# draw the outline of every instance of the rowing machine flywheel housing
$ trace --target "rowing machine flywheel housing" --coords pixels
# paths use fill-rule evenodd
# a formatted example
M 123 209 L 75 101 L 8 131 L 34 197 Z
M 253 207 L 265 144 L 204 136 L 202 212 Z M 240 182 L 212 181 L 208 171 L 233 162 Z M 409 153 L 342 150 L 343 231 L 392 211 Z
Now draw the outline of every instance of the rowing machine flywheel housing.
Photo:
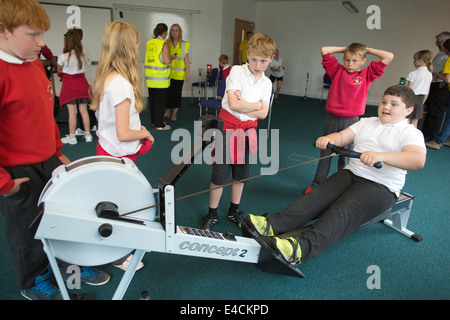
M 125 232 L 121 225 L 136 224 L 137 229 L 141 225 L 158 220 L 159 216 L 157 208 L 152 206 L 156 204 L 157 196 L 146 178 L 131 160 L 97 156 L 85 158 L 74 162 L 67 166 L 62 165 L 53 171 L 52 178 L 47 184 L 39 200 L 40 209 L 45 212 L 39 220 L 39 227 L 36 231 L 36 237 L 47 239 L 50 243 L 55 257 L 68 263 L 89 266 L 101 265 L 113 262 L 129 254 L 135 246 L 129 244 L 134 235 Z M 122 218 L 119 214 L 135 211 L 137 212 Z M 151 207 L 142 211 L 138 209 Z

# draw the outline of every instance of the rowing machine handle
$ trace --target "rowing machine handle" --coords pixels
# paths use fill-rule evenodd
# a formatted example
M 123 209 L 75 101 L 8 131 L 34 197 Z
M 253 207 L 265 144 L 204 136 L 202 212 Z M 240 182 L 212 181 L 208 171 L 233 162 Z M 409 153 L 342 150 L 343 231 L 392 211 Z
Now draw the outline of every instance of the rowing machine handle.
M 353 151 L 339 147 L 333 144 L 328 144 L 327 147 L 327 149 L 329 149 L 336 153 L 341 155 L 346 156 L 353 158 L 357 158 L 359 159 L 361 155 L 361 153 L 354 151 Z M 376 162 L 373 166 L 378 169 L 382 168 L 382 163 L 380 162 Z M 315 147 L 315 142 L 314 145 Z
M 328 144 L 326 148 L 335 151 L 337 151 L 337 153 L 343 153 L 344 157 L 346 155 L 352 158 L 357 158 L 359 159 L 361 155 L 361 153 L 342 148 L 332 144 Z M 373 166 L 378 169 L 379 169 L 382 167 L 382 163 L 380 162 L 376 162 Z

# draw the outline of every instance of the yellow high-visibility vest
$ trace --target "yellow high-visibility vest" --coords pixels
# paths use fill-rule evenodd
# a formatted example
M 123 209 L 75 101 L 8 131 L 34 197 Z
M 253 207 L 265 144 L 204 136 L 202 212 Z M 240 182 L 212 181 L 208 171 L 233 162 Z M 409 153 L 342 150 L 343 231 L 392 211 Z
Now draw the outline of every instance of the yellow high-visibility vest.
M 170 84 L 170 65 L 164 64 L 161 62 L 160 57 L 165 41 L 157 38 L 153 38 L 146 43 L 145 70 L 145 75 L 146 83 L 148 88 L 168 88 Z
M 186 55 L 190 46 L 189 42 L 182 41 L 184 42 L 178 44 L 175 48 L 171 42 L 170 47 L 170 53 L 171 57 L 175 52 L 177 54 L 175 60 L 172 61 L 171 66 L 171 73 L 170 77 L 176 80 L 185 80 L 186 71 L 185 58 Z

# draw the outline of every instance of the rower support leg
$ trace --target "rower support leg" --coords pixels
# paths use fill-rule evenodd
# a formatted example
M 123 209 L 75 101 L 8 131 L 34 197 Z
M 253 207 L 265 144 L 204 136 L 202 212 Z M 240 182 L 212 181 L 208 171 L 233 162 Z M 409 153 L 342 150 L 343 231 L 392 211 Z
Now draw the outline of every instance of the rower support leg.
M 121 300 L 123 297 L 136 271 L 138 265 L 141 261 L 145 253 L 145 250 L 136 250 L 133 255 L 133 257 L 118 286 L 116 290 L 112 299 L 115 300 Z M 70 300 L 70 297 L 55 257 L 54 251 L 50 241 L 47 239 L 40 239 L 43 243 L 44 250 L 46 253 L 51 267 L 59 288 L 62 296 L 64 300 Z
M 402 201 L 406 202 L 402 205 L 396 206 L 399 202 L 391 209 L 392 211 L 390 219 L 384 219 L 383 222 L 384 224 L 405 235 L 413 240 L 417 242 L 421 241 L 423 238 L 419 235 L 407 229 L 407 225 L 413 202 L 414 197 L 406 193 L 402 193 L 399 200 L 403 197 L 405 200 Z
M 56 260 L 54 251 L 50 241 L 47 239 L 41 239 L 41 240 L 43 244 L 44 251 L 46 252 L 51 268 L 56 280 L 61 294 L 64 300 L 70 300 L 70 298 L 66 287 L 62 276 Z
M 413 203 L 414 198 L 413 196 L 403 192 L 401 193 L 399 198 L 392 208 L 363 225 L 360 227 L 370 224 L 374 222 L 381 222 L 417 242 L 421 241 L 423 238 L 419 235 L 407 229 L 407 225 Z
M 116 290 L 112 299 L 113 300 L 121 300 L 123 297 L 135 273 L 139 263 L 140 263 L 146 251 L 142 250 L 135 250 L 133 257 L 118 286 Z

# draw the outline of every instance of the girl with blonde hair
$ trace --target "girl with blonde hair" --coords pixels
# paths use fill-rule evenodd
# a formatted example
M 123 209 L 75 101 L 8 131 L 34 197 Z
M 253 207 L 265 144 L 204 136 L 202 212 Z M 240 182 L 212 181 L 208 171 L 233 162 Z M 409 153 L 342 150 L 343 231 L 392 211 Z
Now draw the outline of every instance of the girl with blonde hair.
M 429 92 L 430 86 L 432 79 L 432 75 L 433 67 L 431 61 L 432 57 L 432 53 L 428 50 L 422 50 L 415 53 L 413 57 L 413 62 L 416 69 L 408 74 L 407 79 L 406 77 L 408 87 L 412 88 L 415 94 L 414 110 L 408 117 L 411 123 L 417 128 L 418 121 L 423 118 L 423 106 L 427 98 Z
M 145 127 L 141 125 L 139 114 L 144 108 L 143 96 L 139 84 L 138 61 L 138 50 L 140 38 L 139 34 L 130 24 L 120 21 L 116 21 L 107 25 L 104 31 L 99 62 L 94 83 L 94 96 L 90 108 L 95 111 L 98 122 L 97 134 L 99 138 L 97 145 L 96 154 L 121 158 L 126 157 L 135 161 L 138 155 L 146 153 L 151 147 L 154 141 L 153 137 Z M 132 254 L 112 263 L 116 267 L 126 270 L 132 258 Z M 139 262 L 138 270 L 143 267 L 143 263 Z
M 97 134 L 99 138 L 97 146 L 97 155 L 108 155 L 120 158 L 127 157 L 135 161 L 138 155 L 148 151 L 154 139 L 147 129 L 141 125 L 139 114 L 144 108 L 143 96 L 139 84 L 138 61 L 139 34 L 130 24 L 120 21 L 116 21 L 107 25 L 104 31 L 99 62 L 94 83 L 94 94 L 90 109 L 95 110 L 98 123 Z

